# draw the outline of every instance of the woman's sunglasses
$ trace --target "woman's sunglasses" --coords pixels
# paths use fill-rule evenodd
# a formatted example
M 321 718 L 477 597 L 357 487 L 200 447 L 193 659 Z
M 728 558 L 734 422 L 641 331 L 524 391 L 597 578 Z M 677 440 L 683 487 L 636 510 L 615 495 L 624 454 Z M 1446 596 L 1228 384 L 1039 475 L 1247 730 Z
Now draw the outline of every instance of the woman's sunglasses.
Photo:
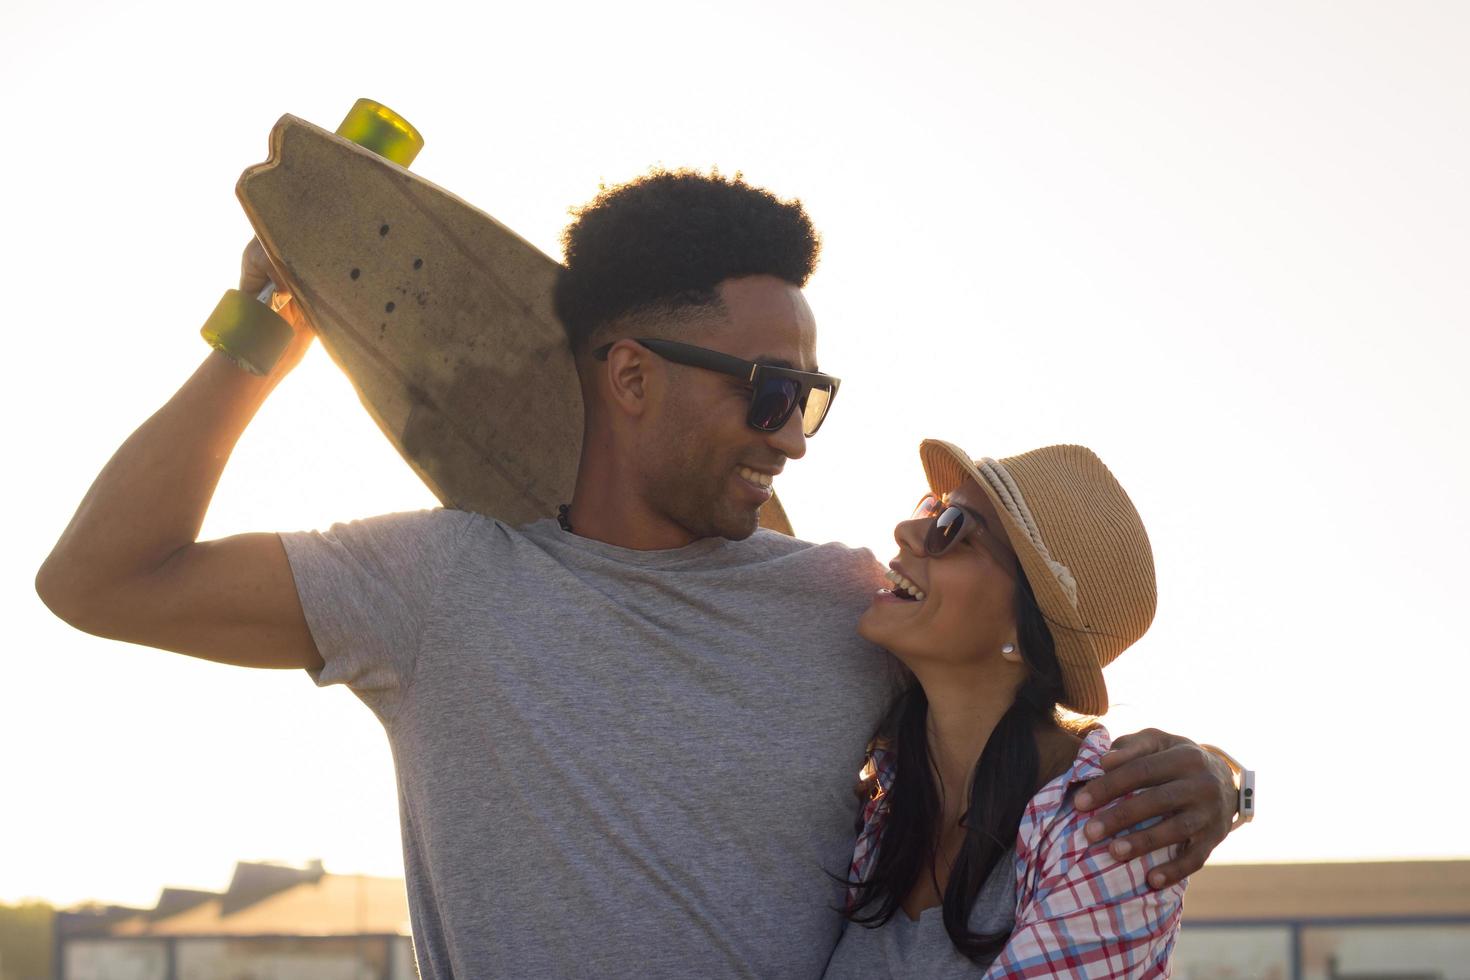
M 667 361 L 718 372 L 743 379 L 750 387 L 750 402 L 746 423 L 758 431 L 773 432 L 782 429 L 796 408 L 802 409 L 802 433 L 807 437 L 815 435 L 826 416 L 840 384 L 840 379 L 825 374 L 799 371 L 784 367 L 743 360 L 727 354 L 673 341 L 649 338 L 631 338 Z M 594 351 L 594 358 L 605 360 L 612 345 L 608 343 Z
M 979 516 L 956 505 L 949 504 L 931 492 L 923 497 L 913 512 L 913 519 L 932 519 L 925 533 L 924 546 L 926 555 L 931 558 L 941 557 L 967 538 L 979 535 L 985 548 L 1004 567 L 1010 570 L 1018 569 L 1017 561 L 1009 548 L 1004 546 L 995 533 L 987 529 Z

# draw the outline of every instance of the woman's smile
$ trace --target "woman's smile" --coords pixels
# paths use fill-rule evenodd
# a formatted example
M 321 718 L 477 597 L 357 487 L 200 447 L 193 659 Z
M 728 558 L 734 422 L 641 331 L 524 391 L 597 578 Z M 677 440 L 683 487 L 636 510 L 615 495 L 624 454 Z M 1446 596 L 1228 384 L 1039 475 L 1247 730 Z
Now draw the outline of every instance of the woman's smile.
M 892 585 L 891 590 L 885 590 L 901 599 L 923 602 L 927 594 L 924 588 L 910 577 L 894 562 L 884 575 Z

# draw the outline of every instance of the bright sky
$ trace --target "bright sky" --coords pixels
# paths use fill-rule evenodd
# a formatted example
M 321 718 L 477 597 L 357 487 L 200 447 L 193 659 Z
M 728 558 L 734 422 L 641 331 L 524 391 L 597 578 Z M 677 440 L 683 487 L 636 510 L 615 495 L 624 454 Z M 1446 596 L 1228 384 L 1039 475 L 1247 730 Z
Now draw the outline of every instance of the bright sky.
M 372 715 L 344 689 L 317 690 L 301 672 L 251 672 L 88 637 L 52 618 L 34 595 L 31 578 L 94 476 L 120 442 L 179 386 L 207 352 L 196 330 L 235 275 L 249 230 L 232 192 L 241 169 L 264 158 L 270 125 L 287 111 L 332 128 L 359 95 L 403 112 L 428 140 L 413 169 L 490 212 L 554 255 L 568 208 L 654 164 L 718 167 L 805 202 L 826 241 L 811 289 L 823 366 L 845 380 L 831 420 L 777 486 L 801 535 L 892 549 L 890 530 L 922 490 L 916 443 L 935 435 L 995 457 L 1061 441 L 1093 446 L 1130 490 L 1155 543 L 1162 599 L 1154 630 L 1110 670 L 1114 734 L 1152 725 L 1222 744 L 1260 772 L 1261 817 L 1217 851 L 1220 862 L 1470 855 L 1467 781 L 1448 777 L 1467 672 L 1465 587 L 1470 256 L 1470 7 L 1452 2 L 697 4 L 7 4 L 0 8 L 7 139 L 0 265 L 8 271 L 7 508 L 13 528 L 0 561 L 0 605 L 10 636 L 0 657 L 0 897 L 152 903 L 163 884 L 222 888 L 236 859 L 323 860 L 334 871 L 401 874 L 396 802 L 387 742 Z M 339 371 L 315 350 L 249 429 L 220 486 L 205 534 L 300 528 L 435 503 L 371 423 Z

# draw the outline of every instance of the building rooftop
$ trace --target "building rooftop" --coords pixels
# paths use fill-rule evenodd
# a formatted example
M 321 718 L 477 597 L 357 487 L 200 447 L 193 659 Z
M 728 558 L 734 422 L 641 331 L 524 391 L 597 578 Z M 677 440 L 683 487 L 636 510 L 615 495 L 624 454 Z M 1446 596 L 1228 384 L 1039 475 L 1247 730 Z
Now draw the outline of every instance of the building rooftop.
M 318 861 L 304 869 L 266 863 L 240 862 L 228 889 L 221 893 L 165 888 L 155 909 L 137 910 L 113 907 L 106 916 L 97 912 L 67 915 L 66 933 L 129 936 L 248 935 L 352 935 L 375 934 L 409 935 L 410 927 L 404 879 L 326 873 Z
M 1470 860 L 1339 862 L 1208 866 L 1192 876 L 1185 898 L 1184 922 L 1207 920 L 1322 919 L 1347 918 L 1470 918 Z

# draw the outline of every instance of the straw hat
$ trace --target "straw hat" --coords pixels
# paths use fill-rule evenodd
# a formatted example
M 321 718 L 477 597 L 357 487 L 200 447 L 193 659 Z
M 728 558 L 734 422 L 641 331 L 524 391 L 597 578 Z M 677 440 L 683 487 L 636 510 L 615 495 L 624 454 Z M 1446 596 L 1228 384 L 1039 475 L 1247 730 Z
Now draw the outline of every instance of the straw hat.
M 1084 714 L 1104 714 L 1109 704 L 1101 669 L 1144 634 L 1154 617 L 1157 596 L 1152 555 L 1146 531 L 1129 497 L 1101 460 L 1088 448 L 1071 445 L 1053 446 L 998 460 L 973 460 L 957 446 L 938 440 L 924 440 L 919 450 L 931 491 L 944 495 L 973 478 L 993 503 L 1052 633 L 1066 691 L 1063 705 Z

